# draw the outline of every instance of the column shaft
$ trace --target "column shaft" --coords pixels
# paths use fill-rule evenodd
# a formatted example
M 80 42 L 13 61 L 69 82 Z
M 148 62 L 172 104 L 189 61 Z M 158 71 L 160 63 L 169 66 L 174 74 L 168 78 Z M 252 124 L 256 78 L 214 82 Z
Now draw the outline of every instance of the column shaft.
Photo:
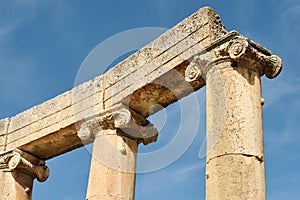
M 89 200 L 134 200 L 135 182 L 136 158 L 137 149 L 138 145 L 137 141 L 124 136 L 119 136 L 116 131 L 122 131 L 119 129 L 114 130 L 105 130 L 101 131 L 101 134 L 97 136 L 94 142 L 93 153 L 90 170 L 90 174 L 86 199 Z
M 8 172 L 0 171 L 0 178 L 1 182 L 0 187 L 0 200 L 30 200 L 32 195 L 33 177 L 19 171 L 13 172 Z
M 262 122 L 261 89 L 260 74 L 254 70 L 250 70 L 247 66 L 237 67 L 232 67 L 231 61 L 225 61 L 210 68 L 206 76 L 207 114 L 207 154 L 206 177 L 206 200 L 261 200 L 265 199 L 265 178 Z

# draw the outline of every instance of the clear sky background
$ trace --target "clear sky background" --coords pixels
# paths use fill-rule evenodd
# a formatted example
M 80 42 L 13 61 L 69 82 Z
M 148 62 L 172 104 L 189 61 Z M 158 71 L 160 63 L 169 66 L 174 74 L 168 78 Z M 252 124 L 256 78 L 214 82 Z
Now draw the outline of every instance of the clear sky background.
M 60 0 L 43 1 L 25 0 L 0 0 L 0 9 L 0 118 L 10 117 L 33 106 L 41 103 L 73 87 L 76 75 L 82 62 L 91 50 L 102 41 L 116 34 L 129 29 L 143 27 L 159 27 L 170 28 L 202 7 L 207 5 L 212 7 L 221 17 L 223 23 L 228 30 L 236 30 L 247 37 L 266 47 L 283 59 L 284 68 L 280 76 L 272 81 L 262 77 L 263 93 L 266 103 L 263 110 L 264 118 L 265 153 L 267 184 L 267 199 L 277 200 L 288 199 L 300 199 L 300 139 L 299 135 L 300 125 L 300 114 L 299 110 L 300 100 L 299 62 L 300 54 L 300 2 L 296 0 L 253 0 L 249 1 L 233 0 L 219 1 L 197 0 L 122 0 L 98 1 Z M 161 170 L 155 172 L 137 175 L 136 192 L 136 200 L 163 200 L 167 199 L 180 200 L 194 200 L 205 199 L 205 159 L 199 159 L 199 152 L 205 136 L 205 88 L 196 93 L 199 101 L 200 121 L 197 135 L 190 147 L 178 160 L 171 165 Z M 91 155 L 85 147 L 47 161 L 51 173 L 49 179 L 44 183 L 34 182 L 33 200 L 84 200 L 86 192 Z M 176 135 L 177 124 L 180 119 L 180 103 L 171 106 L 165 112 L 159 113 L 151 119 L 154 121 L 160 117 L 169 116 L 161 131 L 158 142 L 145 147 L 140 146 L 140 151 L 149 151 L 157 149 L 166 144 Z M 189 98 L 185 98 L 182 102 L 189 102 Z

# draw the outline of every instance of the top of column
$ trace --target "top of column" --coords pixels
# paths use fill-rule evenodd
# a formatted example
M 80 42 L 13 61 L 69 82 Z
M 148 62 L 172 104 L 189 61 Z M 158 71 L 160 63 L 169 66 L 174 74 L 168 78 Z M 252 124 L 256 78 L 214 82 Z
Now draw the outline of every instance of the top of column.
M 274 78 L 278 76 L 282 69 L 282 63 L 281 59 L 277 56 L 272 54 L 272 52 L 251 40 L 243 36 L 235 31 L 233 31 L 220 38 L 215 41 L 210 45 L 201 51 L 191 58 L 190 63 L 186 70 L 185 74 L 185 78 L 187 82 L 192 82 L 201 78 L 205 80 L 207 72 L 211 69 L 211 67 L 218 63 L 227 61 L 231 61 L 231 67 L 245 67 L 254 70 L 258 71 L 261 76 L 264 75 L 270 79 Z
M 122 131 L 117 133 L 136 140 L 139 143 L 143 143 L 146 145 L 156 141 L 158 136 L 158 130 L 154 127 L 152 123 L 151 123 L 142 116 L 123 104 L 118 104 L 114 106 L 104 110 L 98 115 L 91 118 L 87 119 L 81 123 L 77 124 L 79 125 L 78 135 L 80 139 L 81 139 L 83 143 L 89 143 L 94 140 L 97 135 L 102 134 L 102 130 L 108 130 L 121 129 Z

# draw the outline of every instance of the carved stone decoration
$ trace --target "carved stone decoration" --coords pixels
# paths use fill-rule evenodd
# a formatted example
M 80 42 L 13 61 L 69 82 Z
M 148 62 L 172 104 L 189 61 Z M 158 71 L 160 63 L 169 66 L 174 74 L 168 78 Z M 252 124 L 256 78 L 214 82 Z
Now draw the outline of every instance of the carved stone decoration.
M 13 151 L 7 152 L 1 155 L 0 156 L 0 170 L 7 172 L 20 171 L 31 176 L 33 178 L 37 178 L 38 181 L 42 182 L 46 181 L 48 177 L 50 172 L 48 167 L 46 166 L 44 161 L 40 160 L 39 159 L 20 150 L 15 150 Z
M 272 79 L 278 76 L 282 69 L 282 61 L 278 56 L 274 55 L 273 55 L 269 58 L 270 66 L 272 66 L 265 69 L 265 73 L 266 77 L 270 78 L 271 79 Z
M 85 142 L 83 143 L 89 143 L 90 140 L 91 142 L 94 138 L 94 137 L 93 133 L 92 133 L 90 128 L 85 124 L 84 123 L 80 129 L 79 129 L 77 133 L 79 138 L 82 139 L 80 140 Z
M 185 72 L 185 79 L 187 82 L 191 82 L 196 80 L 200 78 L 201 76 L 201 69 L 199 65 L 197 64 L 199 63 L 195 63 L 195 61 L 189 64 Z
M 190 64 L 187 68 L 185 74 L 185 80 L 189 82 L 195 81 L 201 77 L 205 80 L 207 73 L 214 64 L 228 60 L 232 61 L 234 67 L 243 67 L 248 68 L 251 70 L 257 70 L 261 76 L 265 74 L 269 79 L 275 78 L 280 72 L 282 68 L 282 61 L 278 56 L 274 55 L 268 50 L 258 44 L 234 31 L 233 31 L 222 37 L 214 42 L 206 48 L 202 50 L 194 56 L 191 60 Z
M 230 41 L 228 49 L 229 57 L 233 59 L 237 59 L 241 56 L 245 54 L 248 47 L 248 43 L 246 39 L 242 37 L 236 36 L 238 37 L 236 37 Z
M 122 104 L 118 104 L 105 110 L 100 114 L 92 118 L 81 124 L 78 134 L 79 138 L 85 143 L 91 142 L 98 134 L 101 134 L 101 130 L 113 129 L 122 129 L 118 133 L 137 140 L 145 144 L 145 145 L 157 140 L 158 132 L 156 128 L 147 120 L 142 116 L 132 110 L 126 106 Z
M 114 114 L 114 123 L 115 127 L 120 127 L 118 128 L 125 127 L 130 123 L 131 118 L 131 114 L 129 110 L 130 109 L 120 109 L 119 111 Z

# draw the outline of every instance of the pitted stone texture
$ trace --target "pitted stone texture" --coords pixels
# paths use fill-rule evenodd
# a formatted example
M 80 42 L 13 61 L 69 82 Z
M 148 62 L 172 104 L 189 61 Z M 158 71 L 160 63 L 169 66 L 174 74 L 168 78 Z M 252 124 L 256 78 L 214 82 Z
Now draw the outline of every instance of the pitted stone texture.
M 126 137 L 119 136 L 116 130 L 106 130 L 95 139 L 93 150 L 93 154 L 91 164 L 89 181 L 86 199 L 89 200 L 116 199 L 133 200 L 134 198 L 135 179 L 136 159 L 137 148 L 138 144 L 136 140 L 133 140 Z
M 37 178 L 38 181 L 43 182 L 48 178 L 49 174 L 49 170 L 47 166 L 46 167 L 45 162 L 31 155 L 17 149 L 16 150 L 8 152 L 6 152 L 0 155 L 0 170 L 4 171 L 9 172 L 19 171 L 28 175 L 32 176 L 32 178 Z
M 155 142 L 157 139 L 158 134 L 158 130 L 147 120 L 141 115 L 137 113 L 128 107 L 122 104 L 118 104 L 108 108 L 110 109 L 105 109 L 98 115 L 89 119 L 82 123 L 78 131 L 78 135 L 84 143 L 88 143 L 94 140 L 96 134 L 101 131 L 111 129 L 109 130 L 122 129 L 122 135 L 138 141 L 138 143 L 142 143 L 146 145 L 150 143 Z
M 6 143 L 7 137 L 8 129 L 10 122 L 10 118 L 7 118 L 0 120 L 0 153 L 5 151 L 6 147 Z
M 81 140 L 77 137 L 77 130 L 76 123 L 83 119 L 97 115 L 103 109 L 102 98 L 103 90 L 101 87 L 101 78 L 98 77 L 56 97 L 21 113 L 11 118 L 10 126 L 8 131 L 7 150 L 13 150 L 16 146 L 25 151 L 33 153 L 40 158 L 47 159 L 66 152 L 72 149 L 82 146 Z
M 195 13 L 131 56 L 117 65 L 106 73 L 76 87 L 52 99 L 23 112 L 11 118 L 11 123 L 8 131 L 7 140 L 7 150 L 11 150 L 17 147 L 25 151 L 36 155 L 43 159 L 49 159 L 82 146 L 83 144 L 77 134 L 77 125 L 87 118 L 95 116 L 105 109 L 122 102 L 138 113 L 145 117 L 159 110 L 150 110 L 153 106 L 158 104 L 166 107 L 170 104 L 204 86 L 204 81 L 199 80 L 198 85 L 194 87 L 186 82 L 184 78 L 185 69 L 189 63 L 188 60 L 216 39 L 227 33 L 220 21 L 220 19 L 211 8 L 206 7 L 199 10 Z
M 24 173 L 16 171 L 16 172 L 9 173 L 1 171 L 0 172 L 0 178 L 1 182 L 0 187 L 0 200 L 31 200 L 32 193 L 33 179 L 32 177 Z
M 209 72 L 207 76 L 207 86 L 206 90 L 207 94 L 207 139 L 208 161 L 213 158 L 225 154 L 238 153 L 242 154 L 253 155 L 263 158 L 263 146 L 262 123 L 261 90 L 261 85 L 259 73 L 245 68 L 232 68 L 229 61 L 213 67 Z
M 206 80 L 207 106 L 207 160 L 206 171 L 207 175 L 206 190 L 206 200 L 213 200 L 225 199 L 236 200 L 265 200 L 264 152 L 263 145 L 262 120 L 261 90 L 260 75 L 258 71 L 253 70 L 249 70 L 248 66 L 242 67 L 233 67 L 231 61 L 225 61 L 211 67 L 207 74 Z
M 123 84 L 126 79 L 122 79 L 128 74 L 134 73 L 137 69 L 141 69 L 145 66 L 145 70 L 153 71 L 153 67 L 158 67 L 167 61 L 171 60 L 176 56 L 180 55 L 186 50 L 199 43 L 198 51 L 209 44 L 220 36 L 222 36 L 226 33 L 225 29 L 221 23 L 218 15 L 209 7 L 205 7 L 200 9 L 192 15 L 187 18 L 155 40 L 122 62 L 118 64 L 105 75 L 106 85 L 109 87 L 121 81 Z M 186 57 L 182 57 L 182 59 L 188 59 L 192 56 L 186 53 Z M 143 73 L 142 70 L 137 71 Z M 146 71 L 147 75 L 150 72 Z M 175 66 L 181 63 L 177 63 Z M 159 64 L 156 66 L 153 64 Z
M 208 46 L 196 55 L 194 57 L 189 65 L 186 70 L 185 75 L 185 79 L 189 82 L 193 82 L 202 78 L 206 80 L 207 73 L 210 68 L 217 64 L 230 60 L 233 67 L 241 67 L 249 69 L 249 70 L 259 72 L 260 77 L 265 74 L 268 78 L 274 78 L 278 76 L 282 68 L 282 63 L 281 59 L 277 56 L 272 54 L 272 52 L 251 40 L 243 36 L 235 31 L 231 31 L 231 32 L 213 42 Z
M 184 84 L 182 77 L 184 73 L 179 76 L 168 76 L 168 74 L 173 75 L 173 70 L 180 74 L 182 68 L 184 68 L 188 65 L 187 61 L 196 53 L 203 49 L 216 39 L 226 34 L 226 32 L 218 17 L 211 8 L 206 7 L 197 11 L 196 13 L 184 20 L 173 28 L 126 60 L 117 65 L 104 75 L 104 78 L 107 82 L 104 98 L 105 106 L 108 107 L 121 101 L 127 103 L 133 109 L 144 116 L 148 116 L 150 107 L 156 104 L 164 105 L 168 105 L 182 97 L 188 86 Z M 167 79 L 176 83 L 183 83 L 177 85 L 179 95 L 174 95 L 170 94 L 166 98 L 156 95 L 167 88 L 171 90 L 176 87 L 169 84 L 165 85 Z M 146 86 L 149 91 L 140 90 Z M 120 79 L 126 74 L 127 78 Z M 185 95 L 192 92 L 186 92 Z M 202 86 L 204 85 L 202 81 Z
M 99 115 L 101 111 L 119 103 L 125 104 L 145 118 L 159 110 L 149 109 L 158 104 L 164 107 L 201 88 L 207 83 L 207 122 L 208 128 L 207 193 L 207 199 L 265 199 L 263 146 L 261 116 L 261 107 L 260 75 L 265 74 L 270 78 L 276 77 L 281 69 L 281 60 L 259 45 L 245 38 L 235 38 L 235 42 L 221 50 L 216 46 L 222 37 L 227 34 L 219 18 L 211 8 L 205 7 L 195 13 L 151 43 L 134 54 L 104 74 L 46 102 L 21 113 L 11 119 L 10 123 L 0 120 L 0 126 L 7 128 L 0 129 L 0 151 L 18 148 L 44 159 L 49 159 L 82 146 L 83 144 L 77 133 L 78 127 L 84 120 Z M 116 129 L 105 131 L 96 138 L 87 199 L 133 199 L 134 195 L 135 169 L 137 141 L 119 135 Z M 7 199 L 29 199 L 31 195 L 32 179 L 27 177 L 25 173 L 8 173 L 0 172 L 1 178 L 0 193 Z M 192 60 L 200 52 L 204 52 L 204 58 L 199 66 L 209 66 L 204 73 L 198 73 L 193 69 L 189 71 L 191 76 L 185 79 L 185 72 Z M 106 140 L 113 146 L 118 148 L 103 148 Z M 97 161 L 97 156 L 111 164 L 106 165 Z M 264 69 L 264 65 L 272 66 Z M 82 132 L 81 136 L 85 136 L 86 132 Z M 258 73 L 257 66 L 261 69 Z
M 7 152 L 0 155 L 0 178 L 1 182 L 0 187 L 0 200 L 31 200 L 32 192 L 32 188 L 34 179 L 36 178 L 40 181 L 44 181 L 48 178 L 49 174 L 49 169 L 45 166 L 45 162 L 33 156 L 19 150 L 16 150 L 11 152 Z
M 254 157 L 250 157 L 241 155 L 228 155 L 219 157 L 211 161 L 207 164 L 206 177 L 206 199 L 209 200 L 264 200 L 266 199 L 265 192 L 265 179 L 264 162 L 261 162 Z

